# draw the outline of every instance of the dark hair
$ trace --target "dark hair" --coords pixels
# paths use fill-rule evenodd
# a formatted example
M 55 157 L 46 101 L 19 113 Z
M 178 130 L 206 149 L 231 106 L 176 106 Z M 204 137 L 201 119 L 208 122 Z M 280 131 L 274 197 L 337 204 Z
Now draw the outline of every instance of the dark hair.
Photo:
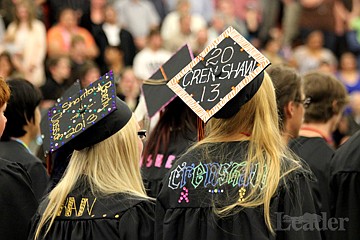
M 144 164 L 149 155 L 156 156 L 159 152 L 166 153 L 168 149 L 170 139 L 170 135 L 171 131 L 177 131 L 176 137 L 181 136 L 186 139 L 190 139 L 191 137 L 196 136 L 196 132 L 197 126 L 196 124 L 197 118 L 194 112 L 177 96 L 165 109 L 160 118 L 158 123 L 152 131 L 147 141 L 146 145 L 144 149 L 143 160 Z
M 291 101 L 298 101 L 302 98 L 301 93 L 301 89 L 302 85 L 301 78 L 297 71 L 293 68 L 282 65 L 274 65 L 267 71 L 273 82 L 276 94 L 277 105 L 279 117 L 279 126 L 281 130 L 284 130 L 284 124 L 286 120 L 285 115 L 284 109 L 287 104 Z
M 35 122 L 35 115 L 34 115 L 36 107 L 38 107 L 42 98 L 40 90 L 35 87 L 28 81 L 24 79 L 19 78 L 17 79 L 12 79 L 7 82 L 10 88 L 11 92 L 10 98 L 5 112 L 5 115 L 8 120 L 3 134 L 1 140 L 9 141 L 11 137 L 19 137 L 23 136 L 27 133 L 23 128 L 23 126 L 27 125 L 29 121 Z
M 307 123 L 313 122 L 320 123 L 324 123 L 328 121 L 333 115 L 340 113 L 348 102 L 348 96 L 347 91 L 343 84 L 337 79 L 332 75 L 324 73 L 318 72 L 312 72 L 304 75 L 304 89 L 305 97 L 310 99 L 310 103 L 308 107 L 305 112 L 305 117 L 304 122 Z

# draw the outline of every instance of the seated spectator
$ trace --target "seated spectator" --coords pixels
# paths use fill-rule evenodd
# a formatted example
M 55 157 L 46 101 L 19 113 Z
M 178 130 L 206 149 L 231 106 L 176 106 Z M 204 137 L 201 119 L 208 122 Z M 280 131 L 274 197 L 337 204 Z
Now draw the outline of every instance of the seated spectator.
M 317 69 L 320 65 L 324 61 L 334 66 L 338 65 L 335 55 L 330 50 L 323 47 L 323 33 L 320 31 L 312 31 L 308 36 L 305 44 L 300 46 L 296 47 L 293 52 L 294 62 L 300 73 L 303 74 Z
M 45 85 L 43 85 L 40 89 L 42 93 L 43 97 L 41 104 L 41 109 L 47 109 L 54 105 L 55 101 L 63 95 L 68 86 L 67 82 L 70 76 L 71 72 L 70 61 L 68 57 L 64 56 L 58 56 L 60 57 L 55 57 L 47 59 L 47 68 L 48 74 Z
M 41 95 L 40 91 L 27 81 L 23 79 L 14 79 L 7 81 L 10 87 L 11 93 L 10 99 L 8 105 L 4 114 L 8 121 L 2 136 L 0 144 L 0 157 L 13 162 L 19 163 L 25 167 L 31 179 L 31 185 L 34 192 L 35 196 L 38 201 L 45 195 L 48 183 L 48 176 L 45 168 L 43 164 L 30 150 L 28 145 L 40 135 L 40 123 L 41 117 L 39 105 L 41 100 Z
M 122 27 L 118 22 L 118 17 L 114 8 L 109 4 L 104 11 L 105 19 L 104 23 L 94 30 L 93 34 L 96 42 L 100 50 L 100 54 L 96 60 L 102 71 L 107 71 L 111 69 L 103 69 L 105 58 L 105 50 L 107 46 L 117 46 L 121 48 L 123 53 L 122 60 L 126 66 L 130 66 L 133 64 L 133 60 L 136 53 L 136 49 L 133 37 L 129 31 Z
M 179 31 L 176 35 L 168 36 L 164 42 L 164 48 L 171 52 L 172 53 L 174 53 L 181 47 L 185 44 L 190 44 L 188 45 L 193 46 L 196 40 L 196 32 L 192 31 L 191 28 L 191 23 L 192 15 L 188 14 L 184 15 L 181 15 L 179 19 Z
M 122 48 L 117 46 L 110 46 L 110 45 L 105 48 L 104 57 L 104 58 L 106 65 L 107 70 L 112 70 L 114 75 L 115 81 L 117 83 L 120 81 L 122 72 L 123 72 L 125 67 L 124 60 L 124 52 Z
M 147 39 L 147 43 L 145 48 L 138 53 L 135 57 L 133 66 L 136 77 L 142 80 L 148 79 L 157 69 L 171 57 L 171 52 L 164 49 L 163 46 L 163 40 L 158 29 L 152 29 Z
M 357 63 L 356 58 L 354 54 L 350 52 L 347 52 L 342 54 L 340 58 L 338 71 L 336 72 L 336 76 L 345 86 L 349 94 L 356 91 L 360 91 L 360 72 L 357 67 Z
M 139 102 L 140 92 L 140 87 L 139 80 L 136 78 L 132 68 L 126 68 L 123 72 L 117 88 L 117 96 L 127 104 L 131 111 L 134 111 L 137 106 Z
M 190 24 L 191 33 L 192 32 L 196 34 L 199 30 L 200 30 L 207 27 L 206 21 L 202 15 L 196 14 L 191 13 L 190 8 L 191 10 L 191 4 L 189 0 L 178 0 L 176 10 L 173 11 L 168 14 L 165 18 L 162 24 L 161 29 L 161 35 L 165 42 L 166 42 L 171 40 L 168 39 L 173 38 L 179 34 L 180 34 L 181 30 L 180 29 L 180 17 L 182 16 L 191 15 Z M 185 44 L 185 42 L 181 44 Z
M 13 63 L 17 71 L 22 74 L 22 76 L 36 86 L 39 87 L 45 82 L 45 77 L 44 62 L 46 54 L 46 30 L 43 23 L 35 18 L 35 11 L 33 1 L 29 0 L 21 0 L 16 6 L 15 20 L 9 25 L 6 32 L 5 41 L 8 50 L 12 56 Z
M 75 81 L 79 79 L 79 73 L 80 69 L 86 62 L 90 60 L 86 52 L 87 50 L 85 41 L 83 37 L 79 35 L 75 35 L 72 37 L 71 44 L 70 53 L 71 73 L 72 73 L 69 81 L 68 83 L 70 87 Z
M 96 63 L 92 61 L 88 61 L 84 63 L 84 64 L 79 70 L 79 77 L 81 88 L 85 88 L 86 87 L 91 83 L 97 80 L 100 76 L 100 70 Z
M 154 6 L 150 1 L 146 0 L 131 0 L 127 1 L 119 1 L 115 6 L 116 11 L 118 16 L 120 16 L 119 19 L 120 24 L 131 33 L 134 38 L 135 44 L 138 50 L 140 50 L 144 48 L 146 44 L 146 39 L 149 34 L 151 29 L 156 28 L 160 26 L 160 18 Z
M 15 76 L 15 75 L 19 75 L 16 70 L 11 58 L 11 56 L 9 52 L 8 52 L 5 51 L 0 54 L 0 76 L 4 78 L 6 80 Z
M 0 235 L 2 239 L 7 239 L 20 240 L 27 239 L 30 226 L 30 221 L 36 211 L 38 204 L 33 192 L 31 185 L 31 180 L 24 167 L 19 164 L 0 158 L 0 217 Z M 10 91 L 8 86 L 5 82 L 3 78 L 0 77 L 0 137 L 2 136 L 7 120 L 4 114 L 10 95 Z
M 85 43 L 86 47 L 86 56 L 92 59 L 98 55 L 99 51 L 93 38 L 89 31 L 84 28 L 78 26 L 76 12 L 70 8 L 66 8 L 61 11 L 59 15 L 59 19 L 58 23 L 49 29 L 47 35 L 48 53 L 49 57 L 61 55 L 69 55 L 71 50 L 71 43 L 73 35 L 79 35 L 84 38 Z

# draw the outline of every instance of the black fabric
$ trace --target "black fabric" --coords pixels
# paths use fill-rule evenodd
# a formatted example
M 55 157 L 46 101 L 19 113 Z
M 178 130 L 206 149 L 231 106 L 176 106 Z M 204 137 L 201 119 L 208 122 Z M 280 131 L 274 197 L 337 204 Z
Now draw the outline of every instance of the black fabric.
M 30 184 L 31 181 L 25 169 L 21 166 L 19 164 L 0 159 L 0 238 L 6 240 L 22 240 L 27 239 L 31 218 L 35 214 L 38 203 L 35 197 Z
M 114 239 L 132 240 L 143 239 L 153 239 L 154 229 L 154 203 L 147 200 L 124 194 L 116 194 L 105 197 L 99 197 L 95 198 L 88 187 L 81 184 L 67 196 L 64 206 L 61 211 L 60 216 L 56 217 L 50 231 L 44 239 L 72 240 L 77 239 L 97 240 Z M 33 219 L 31 230 L 28 238 L 32 240 L 36 230 L 36 227 L 45 208 L 48 200 L 42 203 Z M 81 205 L 85 207 L 82 210 Z
M 169 144 L 168 149 L 166 152 L 163 150 L 158 153 L 156 157 L 150 156 L 150 159 L 145 159 L 145 163 L 142 164 L 141 171 L 145 188 L 147 192 L 148 196 L 155 198 L 158 194 L 160 190 L 161 186 L 161 182 L 163 178 L 175 162 L 177 158 L 181 156 L 188 148 L 192 144 L 196 141 L 196 133 L 192 134 L 188 134 L 194 136 L 185 136 L 177 131 L 171 131 Z
M 323 138 L 317 137 L 305 137 L 301 136 L 293 140 L 289 143 L 289 147 L 302 159 L 308 164 L 311 170 L 315 174 L 316 180 L 311 182 L 310 184 L 315 203 L 318 210 L 318 213 L 323 212 L 329 213 L 329 187 L 330 161 L 334 151 L 326 142 Z
M 246 104 L 256 93 L 260 87 L 263 81 L 264 76 L 264 72 L 262 72 L 256 77 L 247 85 L 233 98 L 223 107 L 215 114 L 214 113 L 214 118 L 226 119 L 230 118 L 236 114 L 244 104 Z
M 120 48 L 123 52 L 124 56 L 124 65 L 127 66 L 132 66 L 133 64 L 133 60 L 136 54 L 136 49 L 133 37 L 130 32 L 125 29 L 121 29 L 119 34 L 120 40 Z M 102 28 L 102 24 L 99 25 L 93 26 L 92 27 L 91 32 L 94 37 L 96 43 L 99 48 L 100 52 L 100 53 L 96 60 L 97 63 L 101 69 L 102 73 L 109 70 L 110 69 L 105 69 L 106 65 L 104 56 L 106 47 L 109 45 L 108 40 L 105 33 Z
M 359 186 L 360 180 L 360 132 L 357 132 L 343 145 L 338 149 L 331 160 L 330 173 L 330 183 L 331 195 L 332 197 L 330 202 L 331 210 L 331 217 L 340 218 L 344 219 L 344 230 L 331 231 L 329 235 L 329 239 L 334 240 L 340 239 L 343 240 L 358 239 L 360 235 L 360 209 L 359 205 L 360 197 L 360 190 Z
M 307 178 L 302 172 L 294 172 L 281 183 L 271 202 L 271 219 L 276 232 L 276 237 L 271 234 L 265 225 L 262 206 L 254 208 L 238 209 L 234 214 L 221 218 L 214 214 L 213 206 L 222 207 L 233 203 L 239 199 L 240 182 L 243 181 L 241 167 L 245 163 L 244 158 L 247 151 L 248 142 L 215 143 L 205 159 L 201 149 L 197 148 L 183 155 L 165 176 L 163 187 L 159 194 L 155 212 L 155 239 L 205 239 L 209 240 L 222 239 L 254 239 L 258 240 L 267 239 L 321 239 L 318 231 L 305 231 L 301 229 L 297 231 L 288 228 L 290 223 L 286 221 L 287 217 L 301 217 L 304 213 L 313 214 L 315 210 Z M 242 182 L 241 185 L 248 189 L 250 183 Z M 252 173 L 256 176 L 257 166 L 253 166 Z M 227 158 L 219 159 L 221 155 Z M 271 178 L 271 173 L 267 176 Z
M 76 150 L 81 150 L 87 147 L 89 147 L 102 141 L 108 138 L 117 132 L 125 126 L 130 119 L 132 115 L 131 111 L 128 107 L 125 102 L 116 97 L 116 105 L 117 109 L 98 122 L 94 125 L 89 128 L 90 130 L 84 132 L 71 141 L 69 143 L 72 148 Z
M 14 163 L 20 163 L 26 170 L 30 177 L 31 181 L 31 186 L 38 202 L 40 202 L 42 197 L 46 194 L 46 190 L 49 182 L 49 178 L 44 165 L 41 160 L 32 154 L 20 143 L 16 141 L 11 140 L 4 142 L 5 141 L 0 142 L 0 157 Z
M 289 143 L 289 147 L 302 159 L 307 163 L 311 170 L 314 174 L 316 179 L 310 183 L 311 188 L 314 201 L 317 210 L 317 214 L 322 215 L 323 212 L 329 216 L 330 207 L 329 204 L 329 183 L 330 165 L 330 161 L 334 151 L 327 143 L 323 138 L 319 137 L 305 137 L 301 136 L 293 140 Z M 326 237 L 327 233 L 329 232 L 325 230 L 321 232 L 323 240 L 327 238 Z
M 64 84 L 60 84 L 57 82 L 51 77 L 47 77 L 46 81 L 44 85 L 40 87 L 42 94 L 44 100 L 56 100 L 62 96 L 65 92 L 68 87 L 64 82 Z

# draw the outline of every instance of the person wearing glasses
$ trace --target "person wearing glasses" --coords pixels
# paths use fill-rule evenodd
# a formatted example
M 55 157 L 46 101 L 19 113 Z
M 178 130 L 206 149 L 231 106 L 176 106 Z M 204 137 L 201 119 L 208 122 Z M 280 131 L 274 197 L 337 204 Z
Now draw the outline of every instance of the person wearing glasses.
M 303 76 L 304 82 L 304 91 L 308 106 L 305 110 L 304 121 L 300 129 L 299 137 L 290 142 L 290 148 L 301 158 L 308 164 L 316 177 L 316 181 L 311 182 L 312 191 L 314 200 L 318 209 L 318 214 L 325 213 L 329 213 L 329 185 L 328 187 L 330 168 L 330 160 L 334 152 L 332 136 L 341 118 L 343 112 L 348 101 L 348 94 L 343 84 L 332 75 L 318 72 L 311 72 Z M 322 234 L 327 234 L 323 232 Z
M 279 127 L 281 131 L 284 142 L 288 144 L 290 140 L 298 137 L 300 128 L 303 122 L 304 114 L 304 109 L 308 103 L 308 99 L 305 99 L 305 97 L 303 89 L 301 76 L 299 74 L 295 69 L 279 64 L 270 67 L 267 71 L 271 78 L 273 82 L 275 88 L 277 103 L 279 118 Z
M 64 139 L 64 146 L 67 145 L 74 150 L 64 175 L 60 181 L 41 204 L 34 217 L 29 239 L 126 239 L 130 240 L 143 239 L 152 239 L 154 232 L 154 204 L 146 194 L 141 177 L 139 164 L 143 145 L 142 138 L 146 136 L 146 132 L 141 130 L 133 114 L 127 105 L 113 94 L 115 90 L 115 85 L 112 74 L 104 76 L 86 88 L 77 93 L 70 98 L 66 98 L 52 109 L 71 106 L 75 113 L 60 111 L 48 111 L 49 120 L 42 129 L 45 136 L 44 143 L 49 142 L 49 151 L 57 151 L 56 146 L 62 142 L 56 142 L 57 136 Z M 74 132 L 79 124 L 84 127 L 77 136 Z M 53 127 L 50 133 L 46 131 L 46 126 L 49 122 Z M 70 129 L 62 135 L 64 129 Z M 72 134 L 69 141 L 67 136 Z M 90 122 L 86 126 L 86 121 Z

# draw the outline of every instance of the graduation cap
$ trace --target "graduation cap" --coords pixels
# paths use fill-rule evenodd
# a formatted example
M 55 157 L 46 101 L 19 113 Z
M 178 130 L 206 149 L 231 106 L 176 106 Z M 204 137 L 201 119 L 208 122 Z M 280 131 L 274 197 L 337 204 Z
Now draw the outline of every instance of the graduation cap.
M 245 104 L 257 91 L 263 80 L 263 72 L 266 67 L 270 65 L 270 61 L 234 29 L 229 27 L 173 78 L 167 84 L 199 117 L 203 122 L 207 122 L 211 117 L 220 118 L 230 118 L 238 112 L 241 106 Z
M 143 84 L 142 89 L 144 95 L 149 117 L 153 117 L 157 112 L 161 110 L 169 104 L 176 96 L 174 92 L 166 86 L 167 82 L 171 79 L 193 59 L 193 55 L 188 45 L 184 45 L 165 63 L 147 80 L 145 80 Z
M 43 136 L 44 150 L 46 154 L 54 152 L 67 143 L 73 150 L 80 150 L 89 147 L 106 139 L 124 127 L 132 116 L 132 112 L 125 103 L 116 97 L 116 90 L 112 71 L 110 71 L 84 89 L 80 89 L 79 83 L 74 85 L 58 100 L 56 104 L 48 110 L 45 121 L 42 121 L 41 127 Z

